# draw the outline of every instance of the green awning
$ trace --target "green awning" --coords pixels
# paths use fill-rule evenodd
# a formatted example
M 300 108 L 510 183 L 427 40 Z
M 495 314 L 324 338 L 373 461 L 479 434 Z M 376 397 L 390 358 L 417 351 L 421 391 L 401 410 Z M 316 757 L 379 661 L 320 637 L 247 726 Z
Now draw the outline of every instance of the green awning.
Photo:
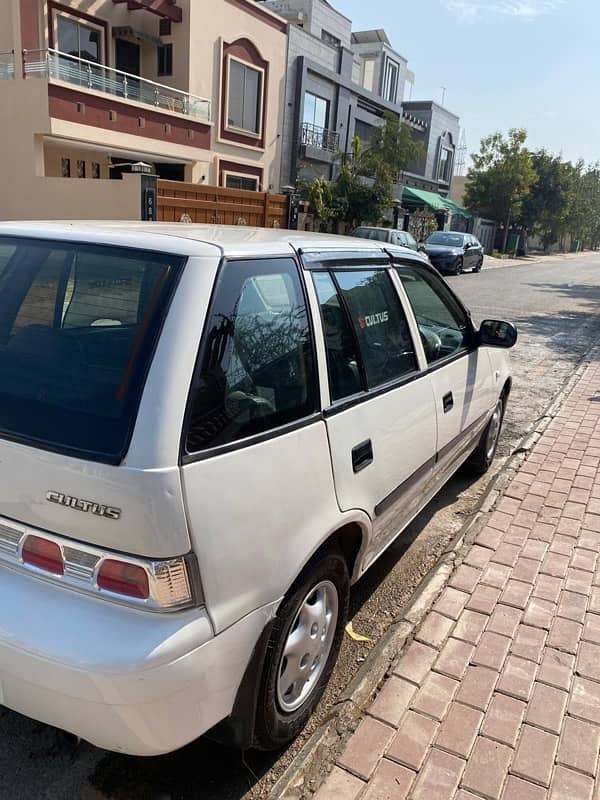
M 403 202 L 410 206 L 428 206 L 433 212 L 447 212 L 451 215 L 459 215 L 465 218 L 471 218 L 473 214 L 458 205 L 448 198 L 435 193 L 408 187 L 404 187 L 402 197 Z

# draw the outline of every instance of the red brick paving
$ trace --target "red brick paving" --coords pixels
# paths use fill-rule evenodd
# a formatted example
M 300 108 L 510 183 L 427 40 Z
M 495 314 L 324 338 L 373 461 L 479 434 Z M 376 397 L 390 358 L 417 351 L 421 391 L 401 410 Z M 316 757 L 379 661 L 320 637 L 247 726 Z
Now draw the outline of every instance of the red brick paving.
M 600 404 L 591 400 L 600 394 L 600 364 L 592 362 L 499 501 L 495 510 L 396 665 L 328 777 L 315 796 L 317 800 L 600 800 Z

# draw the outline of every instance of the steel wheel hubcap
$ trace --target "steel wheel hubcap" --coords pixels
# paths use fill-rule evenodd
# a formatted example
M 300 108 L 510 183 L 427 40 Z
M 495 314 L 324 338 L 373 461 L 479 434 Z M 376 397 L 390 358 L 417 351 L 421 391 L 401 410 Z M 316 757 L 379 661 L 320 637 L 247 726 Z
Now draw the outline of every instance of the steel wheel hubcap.
M 488 459 L 492 458 L 494 454 L 497 442 L 499 436 L 502 417 L 502 401 L 500 400 L 497 404 L 492 417 L 490 421 L 486 441 L 486 455 Z
M 304 598 L 289 629 L 278 670 L 277 695 L 279 705 L 284 712 L 292 712 L 298 709 L 310 695 L 316 686 L 328 660 L 336 629 L 338 617 L 338 594 L 335 585 L 330 581 L 320 581 Z

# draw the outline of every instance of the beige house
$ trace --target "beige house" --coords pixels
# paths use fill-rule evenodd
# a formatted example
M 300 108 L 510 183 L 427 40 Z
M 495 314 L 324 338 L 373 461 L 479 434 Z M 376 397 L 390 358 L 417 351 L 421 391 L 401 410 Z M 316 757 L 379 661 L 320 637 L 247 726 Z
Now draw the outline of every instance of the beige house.
M 251 0 L 2 0 L 0 27 L 0 121 L 3 145 L 0 157 L 0 219 L 37 218 L 140 218 L 142 171 L 151 171 L 161 178 L 234 188 L 279 192 L 281 150 L 280 129 L 286 66 L 286 22 Z

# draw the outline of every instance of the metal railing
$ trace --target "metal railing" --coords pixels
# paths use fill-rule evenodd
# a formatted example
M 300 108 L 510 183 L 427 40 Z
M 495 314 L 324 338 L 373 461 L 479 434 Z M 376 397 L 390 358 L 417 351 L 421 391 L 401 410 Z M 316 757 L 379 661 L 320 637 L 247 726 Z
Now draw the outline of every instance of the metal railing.
M 15 62 L 14 51 L 8 51 L 6 52 L 0 52 L 0 80 L 10 80 L 15 78 Z
M 339 133 L 308 123 L 303 123 L 301 134 L 301 144 L 336 153 L 339 149 Z
M 25 77 L 40 77 L 67 83 L 157 108 L 163 109 L 207 122 L 211 121 L 211 101 L 191 94 L 126 72 L 50 49 L 43 50 L 29 50 L 23 52 Z

